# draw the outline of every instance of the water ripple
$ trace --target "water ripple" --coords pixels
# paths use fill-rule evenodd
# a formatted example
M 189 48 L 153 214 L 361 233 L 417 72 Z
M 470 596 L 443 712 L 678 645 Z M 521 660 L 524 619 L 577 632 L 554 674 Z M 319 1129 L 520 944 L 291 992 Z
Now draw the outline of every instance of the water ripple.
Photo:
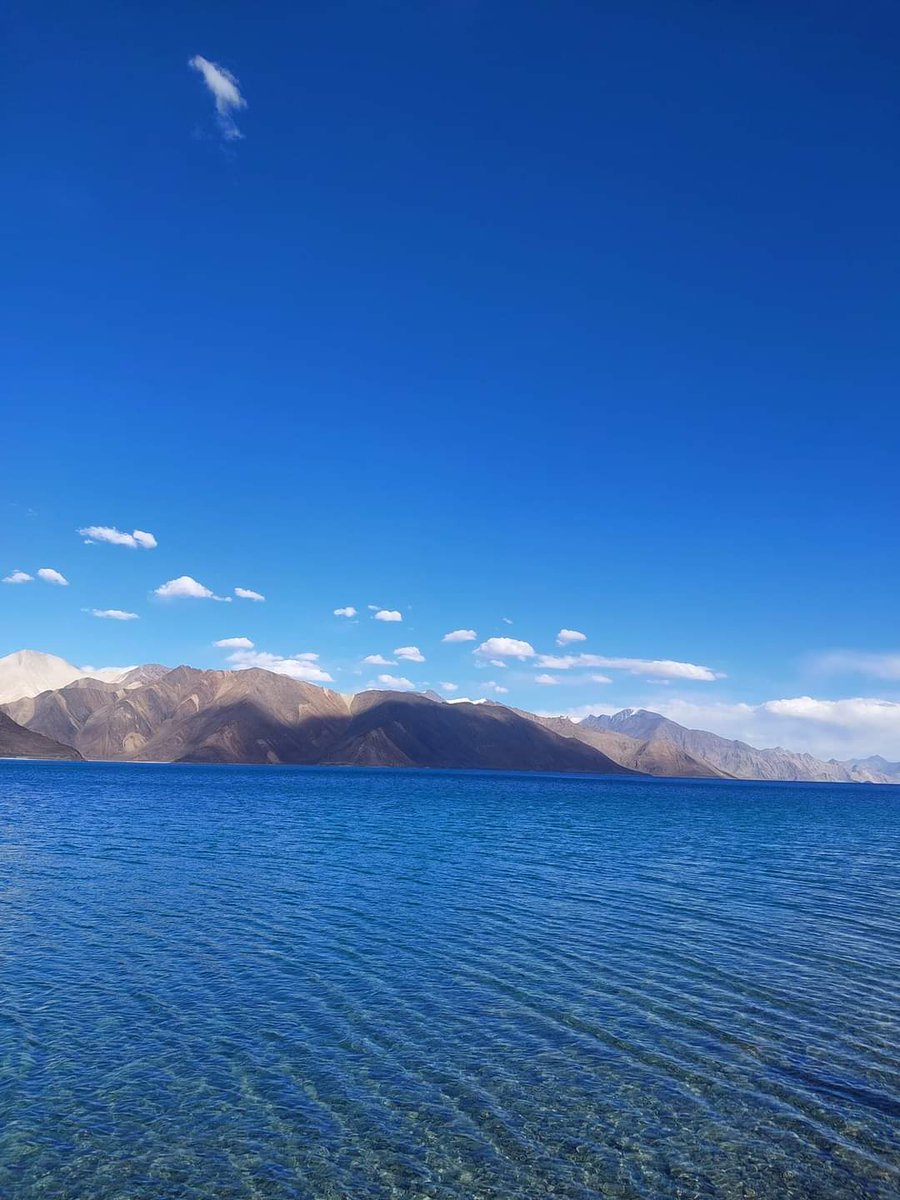
M 0 767 L 0 1195 L 17 1200 L 343 1200 L 523 1198 L 887 1200 L 900 1194 L 900 882 L 900 789 L 651 782 L 467 774 L 5 763 Z

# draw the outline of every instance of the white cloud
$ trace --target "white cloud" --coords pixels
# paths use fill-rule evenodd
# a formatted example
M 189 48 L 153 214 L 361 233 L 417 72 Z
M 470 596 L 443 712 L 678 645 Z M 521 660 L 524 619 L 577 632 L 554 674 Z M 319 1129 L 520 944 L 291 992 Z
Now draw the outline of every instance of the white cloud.
M 508 664 L 502 660 L 498 659 L 490 659 L 487 664 L 496 668 L 505 669 L 508 669 Z
M 398 610 L 392 610 L 380 609 L 374 613 L 374 619 L 383 622 L 400 622 L 403 620 L 402 615 Z
M 861 674 L 876 678 L 888 680 L 900 680 L 900 653 L 874 653 L 847 651 L 834 651 L 817 657 L 814 661 L 815 668 L 824 673 L 832 674 L 845 673 Z
M 333 682 L 332 676 L 317 665 L 315 661 L 318 656 L 314 654 L 304 654 L 286 657 L 267 652 L 244 649 L 236 649 L 227 658 L 236 670 L 256 668 L 287 676 L 304 682 L 325 683 Z
M 248 637 L 234 637 L 226 638 L 213 642 L 214 646 L 221 648 L 234 649 L 254 649 L 254 644 Z
M 362 661 L 366 665 L 385 666 L 396 665 L 395 660 L 390 660 L 379 654 L 367 655 Z
M 415 686 L 412 681 L 404 677 L 400 677 L 389 674 L 380 674 L 377 678 L 377 683 L 383 687 L 392 690 L 414 690 Z
M 534 657 L 536 652 L 528 642 L 506 637 L 492 637 L 481 644 L 474 653 L 484 658 L 504 658 L 509 657 L 521 660 Z
M 549 686 L 554 686 L 560 683 L 559 679 L 549 674 L 540 674 L 535 677 L 534 682 L 540 685 Z
M 45 567 L 38 570 L 37 575 L 42 581 L 58 586 L 68 586 L 69 582 L 60 572 L 54 569 Z
M 445 643 L 457 643 L 477 640 L 477 635 L 476 631 L 469 629 L 458 629 L 445 634 L 441 640 Z
M 624 670 L 633 674 L 652 675 L 655 679 L 674 678 L 688 680 L 709 682 L 724 678 L 723 674 L 714 671 L 706 666 L 670 660 L 649 660 L 633 658 L 611 657 L 583 653 L 576 655 L 538 655 L 538 665 L 552 669 L 563 670 L 579 667 L 599 667 Z
M 556 639 L 557 645 L 564 646 L 573 643 L 586 641 L 587 637 L 584 633 L 574 630 L 562 628 L 559 632 Z
M 131 533 L 119 531 L 116 527 L 96 526 L 87 526 L 76 531 L 89 543 L 102 542 L 134 548 L 152 549 L 157 547 L 158 543 L 155 537 L 150 533 L 136 529 Z
M 419 663 L 427 661 L 417 646 L 404 646 L 395 649 L 393 652 L 398 660 Z
M 266 598 L 264 595 L 257 591 L 240 587 L 234 587 L 234 594 L 239 598 L 245 599 L 257 602 L 263 602 Z
M 557 709 L 549 710 L 538 710 L 536 715 L 548 717 L 563 716 L 575 721 L 579 721 L 590 715 L 612 715 L 619 710 L 615 707 L 599 702 L 595 702 L 578 706 L 564 710 Z
M 336 608 L 334 611 L 334 615 L 338 617 L 351 618 L 357 615 L 357 609 L 352 606 L 345 606 L 347 607 Z
M 126 666 L 103 667 L 97 668 L 90 665 L 83 665 L 78 668 L 83 677 L 88 677 L 107 682 L 116 682 L 125 674 L 136 669 L 136 663 Z
M 95 609 L 87 610 L 96 618 L 116 620 L 119 621 L 129 621 L 139 619 L 138 614 L 132 612 L 116 609 Z
M 488 681 L 483 685 L 485 690 L 490 691 L 496 694 L 508 694 L 508 688 L 499 684 L 495 681 Z
M 826 699 L 802 696 L 764 701 L 760 703 L 700 703 L 678 698 L 653 705 L 653 710 L 689 728 L 703 729 L 762 748 L 782 746 L 794 751 L 807 752 L 823 759 L 861 757 L 877 752 L 892 760 L 900 760 L 900 701 L 869 697 Z M 585 706 L 582 715 L 613 712 L 608 705 Z M 571 710 L 568 715 L 574 716 L 578 710 Z
M 163 599 L 186 598 L 211 599 L 222 602 L 230 602 L 230 598 L 217 596 L 209 589 L 190 576 L 185 575 L 168 581 L 155 589 L 155 595 Z
M 451 682 L 441 682 L 440 686 L 443 691 L 450 693 L 457 691 L 459 686 L 458 684 Z
M 240 92 L 238 81 L 234 75 L 226 69 L 200 55 L 194 55 L 187 64 L 202 75 L 204 82 L 214 99 L 218 124 L 223 137 L 228 141 L 243 138 L 234 121 L 234 113 L 248 106 Z
M 513 623 L 512 619 L 509 618 L 504 616 L 502 619 L 503 622 L 508 625 L 512 625 Z
M 602 674 L 595 674 L 590 676 L 591 682 L 599 684 L 610 684 L 614 681 L 609 677 Z
M 33 576 L 16 568 L 7 576 L 2 579 L 2 582 L 6 584 L 22 584 L 33 581 Z

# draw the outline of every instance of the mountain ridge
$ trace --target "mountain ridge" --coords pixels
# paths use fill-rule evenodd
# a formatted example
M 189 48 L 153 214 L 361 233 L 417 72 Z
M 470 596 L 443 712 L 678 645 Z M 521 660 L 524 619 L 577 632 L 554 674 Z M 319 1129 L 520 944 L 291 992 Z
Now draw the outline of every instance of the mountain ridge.
M 708 731 L 689 729 L 653 711 L 644 709 L 625 709 L 611 715 L 594 715 L 584 718 L 580 724 L 592 730 L 627 734 L 650 743 L 670 742 L 693 758 L 732 778 L 818 782 L 889 782 L 888 777 L 876 777 L 876 772 L 859 770 L 852 765 L 833 759 L 826 762 L 806 753 L 789 751 L 781 747 L 759 749 L 741 741 L 724 738 Z
M 146 668 L 78 668 L 63 658 L 43 652 L 23 649 L 0 658 L 0 705 L 27 697 L 33 697 L 49 689 L 57 689 L 80 679 L 111 682 Z
M 58 742 L 17 723 L 5 713 L 0 710 L 0 758 L 31 758 L 47 760 L 80 760 L 82 756 L 72 747 Z
M 651 710 L 630 708 L 611 715 L 592 715 L 580 720 L 535 714 L 493 701 L 446 700 L 437 694 L 370 690 L 353 695 L 258 668 L 214 670 L 146 664 L 135 668 L 106 670 L 0 704 L 7 743 L 30 755 L 119 761 L 289 763 L 312 765 L 408 766 L 516 770 L 573 771 L 670 777 L 846 782 L 900 783 L 900 765 L 876 756 L 844 763 L 777 748 L 761 749 L 705 731 L 688 729 Z M 18 680 L 32 686 L 41 679 L 64 677 L 81 670 L 55 657 L 26 650 L 0 660 L 0 668 L 12 661 Z
M 235 671 L 204 671 L 182 665 L 137 685 L 78 680 L 66 686 L 2 706 L 7 715 L 35 732 L 69 741 L 84 758 L 125 761 L 288 763 L 312 765 L 366 765 L 589 772 L 604 774 L 635 773 L 584 742 L 568 740 L 545 728 L 536 734 L 534 724 L 502 705 L 450 704 L 415 693 L 368 691 L 352 696 L 257 668 Z

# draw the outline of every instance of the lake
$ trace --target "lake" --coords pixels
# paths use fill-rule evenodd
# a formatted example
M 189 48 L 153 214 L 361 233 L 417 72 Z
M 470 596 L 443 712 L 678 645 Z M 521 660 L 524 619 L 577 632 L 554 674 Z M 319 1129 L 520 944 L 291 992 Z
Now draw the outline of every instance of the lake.
M 0 1195 L 11 1200 L 164 1200 L 432 1198 L 896 1198 L 900 1191 L 900 788 L 610 779 L 465 773 L 4 762 L 0 768 Z

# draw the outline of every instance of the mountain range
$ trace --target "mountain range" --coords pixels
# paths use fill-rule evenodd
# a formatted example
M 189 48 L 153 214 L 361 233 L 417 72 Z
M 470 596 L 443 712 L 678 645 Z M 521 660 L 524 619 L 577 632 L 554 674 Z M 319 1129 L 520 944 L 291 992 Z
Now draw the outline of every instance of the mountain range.
M 229 671 L 150 665 L 102 671 L 82 671 L 61 659 L 30 650 L 0 659 L 0 757 L 71 758 L 130 761 L 381 766 L 585 772 L 605 774 L 841 782 L 900 782 L 900 766 L 877 757 L 844 763 L 780 749 L 760 749 L 707 732 L 689 729 L 647 710 L 627 709 L 613 715 L 589 716 L 579 723 L 563 717 L 542 717 L 493 702 L 448 702 L 434 694 L 369 690 L 352 696 L 257 668 Z
M 889 782 L 887 774 L 859 760 L 855 762 L 822 761 L 809 754 L 793 752 L 782 748 L 758 749 L 740 741 L 727 739 L 709 732 L 685 728 L 661 715 L 647 710 L 626 709 L 610 716 L 589 716 L 580 724 L 583 728 L 603 733 L 624 734 L 642 741 L 648 747 L 666 747 L 670 753 L 675 748 L 720 776 L 736 778 L 828 782 Z M 897 766 L 882 761 L 886 767 Z

